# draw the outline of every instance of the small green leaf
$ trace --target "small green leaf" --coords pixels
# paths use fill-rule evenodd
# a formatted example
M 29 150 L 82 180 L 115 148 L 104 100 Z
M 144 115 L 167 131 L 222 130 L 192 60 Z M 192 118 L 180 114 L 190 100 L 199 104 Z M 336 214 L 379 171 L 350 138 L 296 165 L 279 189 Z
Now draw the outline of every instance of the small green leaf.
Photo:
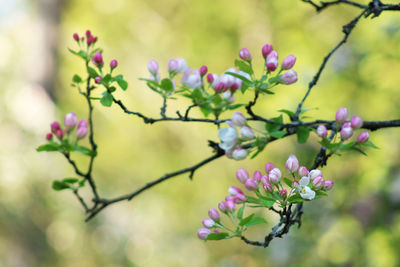
M 268 80 L 269 83 L 271 84 L 279 82 L 280 78 L 280 75 L 273 77 Z
M 235 77 L 240 79 L 245 82 L 250 83 L 252 82 L 247 78 L 239 74 L 231 72 L 227 72 L 224 74 L 228 74 Z
M 74 75 L 72 81 L 73 79 L 73 82 L 77 83 L 81 83 L 82 82 L 82 78 L 78 75 L 76 74 Z
M 165 90 L 163 91 L 169 92 L 173 91 L 173 84 L 171 80 L 167 78 L 164 78 L 161 82 L 161 89 Z
M 253 71 L 251 67 L 246 63 L 240 60 L 235 60 L 235 66 L 239 68 L 242 71 L 247 73 L 251 75 L 252 73 L 253 75 Z
M 322 191 L 316 191 L 316 195 L 319 196 L 328 196 L 328 194 L 326 192 Z
M 345 144 L 343 143 L 340 144 L 338 148 L 340 149 L 338 150 L 352 150 L 354 145 L 357 143 L 354 141 L 350 142 Z
M 366 142 L 361 145 L 366 146 L 367 146 L 371 147 L 375 149 L 380 149 L 378 147 L 374 145 L 371 141 L 368 141 Z
M 111 80 L 112 78 L 110 74 L 108 74 L 104 76 L 102 80 L 103 83 L 108 84 Z
M 306 126 L 298 126 L 296 130 L 297 137 L 298 143 L 303 144 L 301 143 L 305 143 L 308 140 L 310 131 L 310 128 Z
M 252 214 L 246 217 L 241 220 L 240 219 L 239 225 L 242 226 L 246 225 L 247 223 L 251 221 L 251 220 L 255 215 L 256 214 Z
M 244 205 L 240 208 L 239 209 L 237 213 L 237 217 L 240 221 L 243 217 L 243 214 L 245 206 Z
M 90 75 L 91 78 L 95 78 L 100 76 L 94 68 L 87 66 L 87 70 L 89 75 Z
M 65 178 L 60 182 L 71 184 L 73 184 L 79 181 L 79 179 L 75 178 Z
M 231 105 L 227 106 L 227 109 L 232 110 L 236 109 L 240 107 L 244 106 L 244 104 L 233 104 L 235 105 Z
M 269 119 L 278 123 L 266 123 L 266 129 L 269 133 L 270 132 L 278 131 L 281 127 L 280 123 L 281 125 L 283 122 L 283 117 L 281 114 L 280 116 L 273 118 Z
M 249 222 L 245 223 L 244 226 L 248 226 L 247 227 L 256 225 L 260 224 L 267 223 L 265 219 L 261 217 L 252 217 Z
M 87 55 L 86 54 L 85 52 L 81 50 L 82 51 L 77 52 L 73 50 L 68 48 L 69 51 L 73 54 L 85 60 L 86 60 Z
M 100 101 L 103 106 L 109 107 L 111 106 L 113 101 L 113 97 L 110 93 L 106 92 L 105 93 L 104 91 L 103 96 L 100 100 Z
M 287 115 L 288 115 L 288 116 L 290 119 L 294 117 L 295 113 L 292 111 L 285 109 L 282 109 L 278 110 L 279 112 L 284 113 Z
M 283 178 L 283 180 L 287 186 L 288 185 L 290 187 L 292 187 L 292 183 L 293 181 L 287 178 Z
M 55 180 L 54 182 L 53 180 L 52 188 L 57 191 L 59 191 L 70 188 L 71 187 L 67 184 L 61 181 Z
M 73 148 L 72 147 L 71 151 L 81 153 L 88 156 L 96 156 L 96 153 L 92 150 L 83 146 L 78 146 Z
M 220 232 L 222 233 L 210 233 L 205 240 L 219 240 L 227 238 L 229 235 L 229 234 L 225 232 Z
M 128 87 L 128 82 L 124 80 L 120 79 L 122 80 L 117 80 L 118 85 L 119 85 L 122 90 L 126 90 Z
M 300 203 L 304 201 L 306 201 L 298 194 L 294 195 L 293 195 L 288 198 L 288 202 L 291 203 Z
M 44 152 L 42 151 L 51 152 L 58 151 L 60 148 L 60 144 L 56 143 L 48 143 L 50 144 L 45 144 L 40 146 L 35 150 L 38 152 Z
M 286 135 L 287 132 L 285 131 L 276 131 L 272 132 L 269 132 L 269 135 L 278 139 L 281 138 Z

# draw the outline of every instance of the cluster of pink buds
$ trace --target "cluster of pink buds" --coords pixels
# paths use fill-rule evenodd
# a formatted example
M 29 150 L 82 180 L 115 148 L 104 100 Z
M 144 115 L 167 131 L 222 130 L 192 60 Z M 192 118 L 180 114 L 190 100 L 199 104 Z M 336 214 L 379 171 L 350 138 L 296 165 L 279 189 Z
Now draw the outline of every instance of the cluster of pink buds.
M 223 128 L 218 129 L 218 136 L 221 141 L 220 148 L 224 150 L 226 155 L 230 158 L 237 160 L 241 160 L 246 158 L 248 154 L 247 150 L 239 146 L 244 142 L 251 140 L 255 138 L 255 135 L 253 131 L 249 126 L 244 115 L 240 112 L 234 112 L 232 118 L 226 123 L 231 127 Z M 237 127 L 239 128 L 240 136 L 236 128 Z
M 348 110 L 342 107 L 337 110 L 335 117 L 337 127 L 340 127 L 340 136 L 343 141 L 350 139 L 353 135 L 355 130 L 361 128 L 363 124 L 363 120 L 359 116 L 355 115 L 356 116 L 351 117 L 350 121 L 345 122 L 348 118 Z M 357 144 L 362 144 L 367 142 L 369 138 L 369 131 L 364 131 L 359 134 L 356 141 Z M 325 125 L 319 125 L 317 128 L 317 133 L 320 137 L 325 138 L 327 137 L 328 133 L 327 129 Z
M 58 121 L 53 121 L 50 125 L 51 130 L 50 133 L 46 134 L 46 138 L 49 142 L 53 140 L 53 135 L 55 135 L 60 141 L 63 140 L 66 135 L 68 136 L 72 133 L 75 128 L 77 128 L 76 133 L 76 139 L 78 140 L 84 138 L 88 133 L 88 125 L 87 121 L 83 120 L 81 120 L 78 122 L 76 114 L 74 112 L 70 112 L 65 116 L 64 120 L 64 124 L 65 128 L 63 129 Z
M 232 94 L 238 90 L 240 90 L 243 82 L 242 79 L 236 77 L 229 74 L 230 73 L 234 73 L 246 78 L 246 79 L 250 80 L 251 78 L 249 74 L 245 72 L 241 71 L 238 71 L 234 68 L 230 68 L 227 70 L 221 75 L 209 73 L 207 76 L 207 80 L 208 82 L 211 86 L 217 93 L 226 92 L 231 92 Z
M 88 46 L 92 46 L 91 45 L 96 43 L 98 39 L 98 37 L 92 35 L 90 30 L 87 30 L 85 33 L 86 38 L 86 42 Z M 73 34 L 73 39 L 80 44 L 80 42 L 84 42 L 85 41 L 85 37 L 84 36 L 80 37 L 77 32 Z

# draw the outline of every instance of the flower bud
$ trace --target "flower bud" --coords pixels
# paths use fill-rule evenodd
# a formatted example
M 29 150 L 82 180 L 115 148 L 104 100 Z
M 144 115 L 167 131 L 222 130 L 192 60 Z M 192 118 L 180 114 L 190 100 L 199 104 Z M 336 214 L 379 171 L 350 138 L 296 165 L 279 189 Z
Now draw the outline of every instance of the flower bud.
M 87 37 L 91 36 L 91 31 L 89 30 L 88 29 L 85 33 Z
M 53 137 L 53 134 L 51 133 L 47 133 L 46 135 L 46 139 L 47 141 L 51 141 Z
M 95 42 L 94 39 L 95 38 L 91 35 L 87 37 L 87 45 L 89 46 Z
M 348 116 L 348 112 L 346 108 L 339 108 L 336 113 L 335 118 L 338 125 L 339 123 L 339 125 L 346 121 L 346 120 Z
M 228 193 L 231 195 L 235 195 L 239 193 L 243 194 L 243 191 L 239 188 L 234 186 L 230 186 L 228 190 Z
M 352 117 L 350 121 L 351 125 L 351 126 L 353 129 L 357 129 L 361 128 L 362 124 L 363 124 L 363 120 L 358 116 L 356 115 Z
M 330 180 L 326 180 L 324 183 L 324 188 L 325 190 L 329 190 L 333 187 L 334 183 L 334 182 Z
M 206 218 L 202 220 L 202 223 L 204 227 L 208 228 L 212 228 L 215 224 L 214 220 L 213 220 L 209 218 Z
M 287 196 L 287 190 L 286 189 L 282 189 L 281 191 L 280 189 L 280 196 L 285 199 Z
M 281 177 L 281 171 L 277 168 L 272 169 L 269 173 L 269 183 L 274 184 L 278 182 L 279 182 L 279 181 Z
M 241 168 L 237 170 L 236 175 L 236 176 L 239 181 L 239 182 L 244 183 L 245 183 L 248 178 L 249 178 L 249 174 L 248 173 L 245 169 Z
M 102 55 L 100 52 L 96 52 L 93 57 L 92 60 L 93 64 L 98 67 L 103 67 L 104 63 Z
M 265 169 L 266 173 L 268 174 L 271 170 L 275 168 L 274 164 L 269 162 L 267 164 L 266 162 Z
M 263 184 L 263 187 L 266 192 L 272 192 L 273 190 L 273 189 L 272 185 L 267 182 Z
M 260 181 L 262 177 L 262 175 L 260 171 L 255 171 L 253 175 L 253 177 L 256 181 Z
M 177 58 L 176 60 L 178 67 L 177 65 L 177 69 L 176 72 L 179 73 L 184 73 L 187 69 L 188 68 L 186 62 L 183 58 Z
M 208 213 L 209 217 L 216 222 L 218 222 L 220 219 L 220 215 L 218 211 L 215 209 L 213 208 L 209 210 Z
M 86 127 L 87 129 L 88 125 L 88 122 L 85 120 L 80 120 L 78 123 L 78 127 L 77 125 L 78 128 L 82 127 Z
M 80 39 L 78 34 L 76 33 L 73 34 L 73 38 L 75 41 L 79 41 L 79 39 Z
M 299 167 L 299 162 L 297 158 L 294 154 L 291 154 L 286 162 L 286 164 L 285 166 L 288 171 L 293 173 L 293 172 L 297 171 L 297 170 Z
M 147 65 L 147 67 L 150 73 L 154 75 L 157 75 L 159 69 L 159 65 L 158 65 L 157 61 L 153 60 L 150 60 Z
M 271 44 L 265 44 L 262 48 L 262 54 L 264 58 L 268 58 L 267 57 L 273 50 L 273 48 Z
M 318 176 L 322 176 L 322 174 L 321 170 L 317 169 L 314 169 L 310 171 L 308 177 L 312 180 Z
M 225 85 L 223 82 L 218 82 L 215 87 L 215 90 L 217 93 L 222 92 L 226 90 Z
M 93 43 L 96 43 L 98 39 L 98 37 L 96 36 L 94 37 L 93 38 Z
M 201 77 L 203 77 L 206 73 L 207 75 L 208 70 L 207 66 L 203 65 L 202 67 L 201 65 L 200 72 Z
M 174 59 L 170 59 L 168 63 L 168 72 L 171 73 L 177 73 L 178 67 L 178 61 Z
M 236 83 L 233 83 L 229 89 L 233 94 L 239 87 L 239 84 L 235 82 Z
M 251 178 L 250 178 L 246 180 L 245 184 L 244 184 L 247 189 L 253 191 L 257 189 L 258 188 L 258 184 L 256 180 Z
M 360 134 L 357 138 L 357 143 L 360 144 L 367 142 L 369 138 L 369 132 L 365 131 L 361 133 Z
M 233 116 L 232 117 L 231 121 L 234 126 L 241 127 L 246 125 L 246 119 L 244 115 L 240 112 L 234 112 Z
M 246 201 L 247 197 L 243 194 L 239 193 L 233 196 L 233 200 L 236 204 L 240 204 Z
M 247 48 L 242 48 L 239 52 L 239 56 L 242 60 L 250 62 L 252 58 L 250 52 Z
M 278 65 L 278 53 L 275 51 L 273 51 L 269 53 L 266 59 L 265 66 L 266 66 L 268 71 L 275 71 Z
M 299 185 L 298 181 L 296 180 L 295 179 L 292 183 L 292 187 L 295 188 L 297 188 Z
M 267 175 L 263 175 L 260 180 L 261 183 L 263 184 L 268 183 L 269 179 Z
M 232 154 L 232 158 L 236 160 L 242 160 L 246 158 L 248 154 L 246 149 L 241 148 L 237 148 L 233 150 Z
M 221 233 L 221 230 L 217 229 L 215 229 L 211 232 L 216 233 Z
M 211 84 L 213 83 L 214 79 L 214 75 L 210 73 L 208 74 L 207 75 L 207 82 Z
M 242 127 L 241 127 L 240 131 L 242 138 L 242 139 L 246 140 L 250 140 L 254 138 L 255 136 L 253 131 L 250 127 L 244 126 Z
M 309 172 L 305 166 L 301 166 L 300 168 L 299 166 L 298 173 L 300 177 L 307 176 L 309 175 Z
M 340 135 L 342 139 L 342 140 L 346 140 L 350 138 L 353 134 L 353 128 L 351 127 L 342 127 L 341 132 L 340 130 Z
M 55 134 L 56 134 L 57 138 L 61 140 L 63 139 L 63 135 L 64 135 L 63 131 L 60 129 L 58 129 Z
M 212 231 L 206 228 L 200 228 L 198 231 L 197 235 L 199 239 L 204 240 L 206 239 L 211 232 Z
M 64 124 L 67 130 L 69 131 L 75 128 L 75 127 L 77 123 L 77 118 L 75 113 L 73 112 L 71 112 L 67 114 L 64 119 Z
M 227 200 L 229 201 L 225 201 L 224 203 L 226 211 L 231 212 L 235 210 L 236 206 L 234 201 L 232 200 Z
M 323 180 L 322 176 L 317 176 L 317 177 L 313 179 L 312 183 L 314 187 L 318 189 L 323 187 L 324 185 L 324 178 Z
M 294 55 L 290 55 L 288 56 L 283 60 L 282 65 L 282 69 L 288 70 L 292 68 L 295 64 L 296 60 L 296 57 Z
M 114 59 L 110 61 L 110 68 L 113 69 L 117 67 L 118 65 L 118 61 L 115 59 Z
M 76 130 L 76 135 L 78 139 L 81 139 L 85 137 L 88 133 L 88 128 L 86 127 L 78 127 L 77 132 Z
M 57 130 L 61 129 L 61 127 L 59 123 L 60 122 L 55 121 L 50 124 L 51 130 L 52 133 L 55 134 L 56 134 Z
M 297 82 L 298 78 L 297 76 L 297 72 L 293 70 L 288 70 L 288 71 L 281 75 L 280 78 L 280 82 L 286 85 L 289 85 L 294 83 Z
M 222 201 L 218 203 L 218 208 L 221 212 L 226 213 L 226 210 L 225 201 Z
M 98 76 L 98 78 L 97 76 L 94 80 L 96 84 L 100 84 L 102 82 L 102 78 Z
M 316 129 L 318 136 L 319 136 L 323 138 L 326 138 L 327 134 L 328 134 L 327 129 L 325 125 L 320 125 L 317 127 L 317 131 Z

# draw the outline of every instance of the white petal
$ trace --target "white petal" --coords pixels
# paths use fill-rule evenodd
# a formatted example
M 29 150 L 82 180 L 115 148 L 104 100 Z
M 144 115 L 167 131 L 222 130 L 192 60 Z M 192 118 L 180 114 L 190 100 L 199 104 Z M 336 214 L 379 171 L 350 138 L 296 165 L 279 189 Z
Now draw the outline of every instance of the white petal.
M 314 199 L 315 195 L 315 193 L 312 189 L 307 186 L 306 185 L 300 193 L 300 194 L 303 199 L 306 199 L 310 200 Z
M 302 187 L 307 186 L 309 184 L 310 180 L 310 178 L 305 176 L 301 178 L 299 182 L 299 185 Z
M 223 128 L 219 129 L 218 133 L 218 137 L 224 142 L 232 142 L 236 140 L 238 136 L 238 134 L 235 128 L 230 127 L 228 128 Z

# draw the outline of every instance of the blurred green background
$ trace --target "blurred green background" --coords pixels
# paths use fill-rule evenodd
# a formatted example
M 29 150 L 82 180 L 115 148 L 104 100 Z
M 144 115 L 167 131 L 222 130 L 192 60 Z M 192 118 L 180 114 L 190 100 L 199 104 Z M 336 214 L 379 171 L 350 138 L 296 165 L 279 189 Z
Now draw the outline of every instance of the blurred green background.
M 204 64 L 214 73 L 220 73 L 232 66 L 240 48 L 249 47 L 258 68 L 262 69 L 261 46 L 267 42 L 272 43 L 282 58 L 292 53 L 297 56 L 296 70 L 300 81 L 292 86 L 278 86 L 276 95 L 264 97 L 255 110 L 268 118 L 278 115 L 277 109 L 294 109 L 323 58 L 342 38 L 341 27 L 359 13 L 357 9 L 345 6 L 332 7 L 318 15 L 311 6 L 300 1 L 240 0 L 169 1 L 155 0 L 69 0 L 2 0 L 0 4 L 0 234 L 0 266 L 111 266 L 385 266 L 400 266 L 400 129 L 385 129 L 372 134 L 370 139 L 381 149 L 368 151 L 368 157 L 350 153 L 332 158 L 323 170 L 324 176 L 335 181 L 335 186 L 327 198 L 306 204 L 302 228 L 292 230 L 284 239 L 273 241 L 268 249 L 251 247 L 236 239 L 206 243 L 197 239 L 196 232 L 208 210 L 224 198 L 229 185 L 238 185 L 234 174 L 237 168 L 244 167 L 251 171 L 262 169 L 267 160 L 282 166 L 290 153 L 295 152 L 302 164 L 310 165 L 319 146 L 314 134 L 307 144 L 299 145 L 294 137 L 270 144 L 256 159 L 236 162 L 223 157 L 200 169 L 191 182 L 186 176 L 180 176 L 160 185 L 129 202 L 125 202 L 109 207 L 89 223 L 84 223 L 84 212 L 70 192 L 56 192 L 51 189 L 51 181 L 73 175 L 73 171 L 61 155 L 52 153 L 36 153 L 35 148 L 43 143 L 50 121 L 61 120 L 67 112 L 75 111 L 81 119 L 88 115 L 84 99 L 69 85 L 73 74 L 82 74 L 83 68 L 79 59 L 69 54 L 66 47 L 75 47 L 71 34 L 89 29 L 98 37 L 106 62 L 114 58 L 119 59 L 118 71 L 125 75 L 130 85 L 126 92 L 116 94 L 132 109 L 157 116 L 162 100 L 137 79 L 148 76 L 146 62 L 156 58 L 164 75 L 169 58 L 184 57 L 190 66 L 197 68 Z M 400 118 L 400 12 L 386 12 L 376 19 L 362 19 L 345 46 L 333 57 L 305 105 L 306 108 L 319 108 L 308 113 L 314 118 L 333 119 L 335 110 L 343 106 L 366 120 L 384 120 Z M 146 125 L 138 118 L 125 115 L 117 107 L 106 108 L 96 104 L 95 127 L 99 151 L 94 174 L 102 197 L 112 197 L 127 193 L 164 174 L 193 164 L 210 155 L 207 139 L 217 140 L 216 126 L 192 123 L 162 123 Z M 278 218 L 269 217 L 271 224 L 248 233 L 248 238 L 261 240 Z M 173 115 L 176 109 L 184 110 L 189 102 L 182 100 L 170 105 L 169 114 Z

